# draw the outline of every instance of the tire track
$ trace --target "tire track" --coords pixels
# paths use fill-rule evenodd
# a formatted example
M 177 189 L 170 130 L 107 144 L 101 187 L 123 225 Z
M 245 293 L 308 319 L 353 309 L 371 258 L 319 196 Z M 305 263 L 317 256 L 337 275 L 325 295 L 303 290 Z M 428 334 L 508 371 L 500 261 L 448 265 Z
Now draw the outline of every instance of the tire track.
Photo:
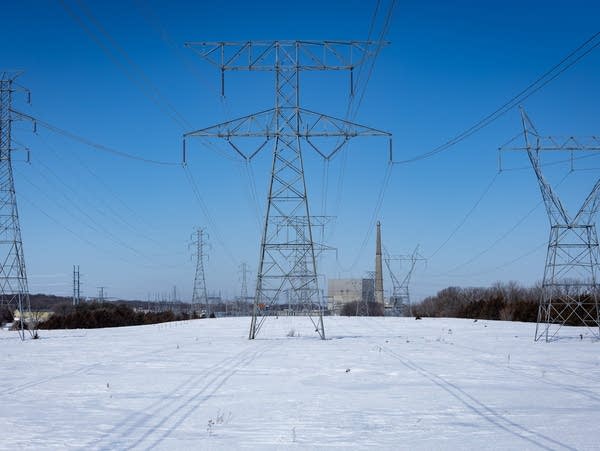
M 133 412 L 101 437 L 87 445 L 86 448 L 107 449 L 130 449 L 138 445 L 148 438 L 151 432 L 147 433 L 131 445 L 122 442 L 137 429 L 146 426 L 151 431 L 159 427 L 166 421 L 164 417 L 169 417 L 185 406 L 189 399 L 194 397 L 194 389 L 208 376 L 209 381 L 199 392 L 200 394 L 208 388 L 215 378 L 228 371 L 247 356 L 250 345 L 246 345 L 242 350 L 235 354 L 227 357 L 203 369 L 196 374 L 191 376 L 175 387 L 170 392 L 163 394 L 163 396 L 141 410 Z M 152 425 L 148 424 L 159 418 L 159 422 Z M 169 414 L 164 413 L 168 408 Z M 212 375 L 217 371 L 217 376 Z
M 91 364 L 85 365 L 77 369 L 36 380 L 23 383 L 15 386 L 2 389 L 1 395 L 9 395 L 34 387 L 42 385 L 49 382 L 63 378 L 87 373 L 91 370 L 104 366 L 118 362 L 117 358 L 106 361 L 98 362 Z M 173 346 L 166 346 L 157 350 L 146 351 L 128 357 L 129 360 L 138 359 L 149 356 L 157 356 L 173 350 Z
M 380 349 L 407 368 L 418 373 L 435 385 L 449 394 L 458 401 L 481 418 L 498 428 L 512 435 L 528 442 L 543 449 L 550 450 L 554 450 L 558 448 L 574 451 L 577 449 L 545 435 L 529 429 L 507 418 L 484 403 L 455 384 L 442 377 L 428 370 L 409 359 L 400 355 L 384 344 L 383 345 L 372 340 Z M 374 331 L 381 332 L 367 322 L 367 327 Z M 391 333 L 392 332 L 388 327 L 382 326 Z
M 463 389 L 444 378 L 429 371 L 410 360 L 401 356 L 383 345 L 379 345 L 382 350 L 407 368 L 418 373 L 438 387 L 446 392 L 470 410 L 486 421 L 498 428 L 512 435 L 543 449 L 550 450 L 554 450 L 558 448 L 575 451 L 576 449 L 566 444 L 540 433 L 527 428 L 516 422 L 507 418 L 490 407 Z
M 170 427 L 159 437 L 150 444 L 146 449 L 152 449 L 158 446 L 168 437 L 201 405 L 208 400 L 233 376 L 241 369 L 245 367 L 252 362 L 265 353 L 267 349 L 267 344 L 264 344 L 261 348 L 245 358 L 239 361 L 237 365 L 231 367 L 223 371 L 209 382 L 200 390 L 186 401 L 182 404 L 187 407 L 178 417 Z M 160 426 L 175 418 L 170 416 L 165 418 L 160 425 Z M 179 408 L 172 413 L 179 413 Z M 272 350 L 272 345 L 268 347 Z M 127 449 L 134 448 L 132 446 Z

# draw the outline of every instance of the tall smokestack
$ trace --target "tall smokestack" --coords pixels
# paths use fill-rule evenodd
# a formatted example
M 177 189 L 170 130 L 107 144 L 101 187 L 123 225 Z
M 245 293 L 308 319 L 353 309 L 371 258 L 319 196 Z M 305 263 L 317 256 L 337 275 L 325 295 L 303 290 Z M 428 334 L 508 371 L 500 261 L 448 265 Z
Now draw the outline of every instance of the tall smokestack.
M 385 310 L 384 299 L 383 284 L 382 261 L 381 236 L 381 232 L 380 223 L 378 220 L 377 225 L 376 252 L 375 267 L 375 302 L 380 303 Z

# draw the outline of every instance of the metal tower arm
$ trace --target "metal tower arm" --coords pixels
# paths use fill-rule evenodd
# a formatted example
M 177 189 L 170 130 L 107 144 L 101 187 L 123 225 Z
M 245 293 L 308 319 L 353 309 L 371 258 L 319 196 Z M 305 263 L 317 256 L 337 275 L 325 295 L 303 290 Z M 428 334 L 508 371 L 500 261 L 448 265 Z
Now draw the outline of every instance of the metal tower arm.
M 391 134 L 387 132 L 302 108 L 295 108 L 285 107 L 278 110 L 274 108 L 194 131 L 184 134 L 184 149 L 187 138 L 193 137 L 216 138 L 225 139 L 231 148 L 246 161 L 251 160 L 274 138 L 282 137 L 289 138 L 301 138 L 324 159 L 329 160 L 352 138 L 370 136 L 390 137 L 390 161 L 392 160 L 391 139 Z M 326 137 L 342 137 L 341 141 L 336 141 L 335 146 L 324 153 L 312 140 Z M 239 144 L 234 141 L 235 138 L 265 138 L 248 153 L 244 152 Z M 277 127 L 277 117 L 282 115 L 287 119 Z M 290 127 L 293 122 L 294 128 Z
M 217 42 L 189 42 L 184 45 L 193 50 L 202 58 L 223 70 L 275 71 L 277 66 L 298 66 L 298 70 L 352 70 L 374 54 L 381 45 L 386 45 L 388 42 L 374 41 L 326 41 L 292 40 L 277 40 L 273 41 Z

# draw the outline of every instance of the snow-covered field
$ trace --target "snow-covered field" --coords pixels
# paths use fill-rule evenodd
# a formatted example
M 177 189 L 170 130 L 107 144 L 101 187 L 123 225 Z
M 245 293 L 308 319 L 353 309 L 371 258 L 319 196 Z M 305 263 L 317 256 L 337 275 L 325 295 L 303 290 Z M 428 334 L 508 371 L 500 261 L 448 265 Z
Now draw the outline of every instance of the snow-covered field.
M 247 341 L 248 318 L 202 320 L 138 327 L 90 330 L 42 331 L 42 339 L 20 342 L 14 332 L 0 331 L 1 364 L 0 448 L 9 449 L 226 449 L 515 449 L 600 449 L 600 344 L 585 337 L 581 341 L 575 329 L 563 329 L 574 338 L 550 343 L 533 343 L 533 324 L 446 319 L 372 318 L 326 318 L 327 341 L 318 340 L 307 318 L 279 318 L 266 321 L 257 340 Z M 299 336 L 287 337 L 292 328 Z

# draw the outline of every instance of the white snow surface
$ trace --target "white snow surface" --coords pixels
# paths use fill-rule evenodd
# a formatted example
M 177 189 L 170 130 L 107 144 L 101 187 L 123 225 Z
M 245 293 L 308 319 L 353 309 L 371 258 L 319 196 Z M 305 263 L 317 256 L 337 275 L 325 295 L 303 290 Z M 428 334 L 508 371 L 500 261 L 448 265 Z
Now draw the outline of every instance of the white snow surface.
M 584 329 L 563 328 L 567 337 L 551 343 L 533 342 L 534 324 L 452 319 L 372 318 L 325 317 L 327 340 L 320 340 L 307 317 L 268 318 L 255 341 L 247 340 L 249 318 L 206 319 L 147 326 L 105 329 L 41 331 L 41 339 L 21 342 L 14 332 L 0 331 L 1 366 L 0 449 L 56 449 L 261 449 L 512 449 L 600 449 L 600 342 L 591 340 Z

